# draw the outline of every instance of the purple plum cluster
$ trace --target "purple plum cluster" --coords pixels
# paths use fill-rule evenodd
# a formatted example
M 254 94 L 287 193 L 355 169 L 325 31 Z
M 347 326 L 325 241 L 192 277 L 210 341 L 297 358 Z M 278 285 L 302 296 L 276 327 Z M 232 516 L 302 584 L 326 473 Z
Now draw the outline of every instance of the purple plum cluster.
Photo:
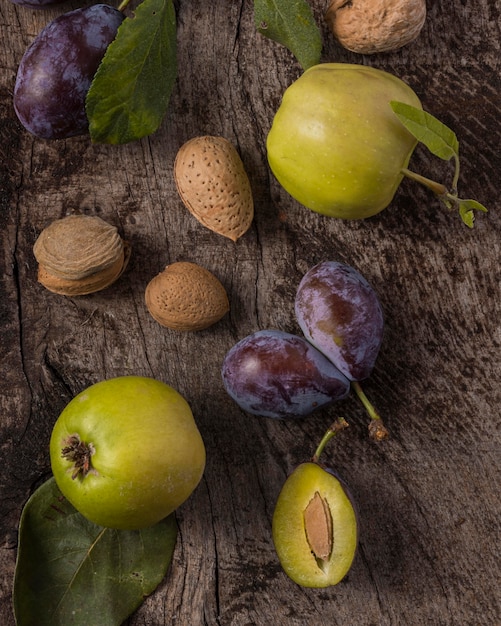
M 67 12 L 54 19 L 41 31 L 26 51 L 19 65 L 13 96 L 14 108 L 20 121 L 29 132 L 38 137 L 46 139 L 60 139 L 88 133 L 88 121 L 85 109 L 85 100 L 96 71 L 110 43 L 115 39 L 118 29 L 124 18 L 123 13 L 103 3 Z M 40 6 L 47 4 L 44 0 L 31 1 Z
M 229 350 L 224 359 L 221 372 L 224 386 L 228 394 L 244 411 L 256 415 L 280 419 L 304 417 L 316 410 L 343 399 L 348 395 L 352 384 L 367 378 L 373 370 L 383 338 L 384 324 L 383 312 L 376 292 L 362 275 L 352 267 L 337 261 L 325 261 L 311 268 L 303 277 L 298 287 L 295 300 L 295 315 L 304 337 L 277 330 L 260 330 L 242 339 Z

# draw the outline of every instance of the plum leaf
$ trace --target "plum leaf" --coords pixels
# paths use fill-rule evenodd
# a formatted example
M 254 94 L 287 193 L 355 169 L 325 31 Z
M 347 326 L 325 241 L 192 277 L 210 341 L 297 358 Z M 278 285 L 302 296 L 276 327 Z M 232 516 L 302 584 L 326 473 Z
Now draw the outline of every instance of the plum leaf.
M 171 560 L 176 541 L 177 526 L 174 514 L 152 527 L 135 531 L 114 530 L 95 525 L 82 516 L 60 493 L 53 477 L 40 486 L 29 499 L 22 512 L 19 530 L 19 544 L 14 582 L 13 603 L 17 626 L 51 626 L 99 624 L 103 626 L 120 626 L 158 585 L 164 577 Z
M 93 80 L 86 99 L 86 108 L 91 139 L 94 143 L 122 144 L 140 139 L 155 132 L 160 125 L 166 112 L 177 74 L 176 17 L 172 0 L 144 0 L 136 8 L 133 17 L 127 17 L 119 28 L 115 39 L 109 46 Z
M 316 23 L 310 6 L 306 0 L 254 0 L 254 19 L 257 31 L 264 36 L 284 46 L 292 52 L 304 70 L 319 63 L 322 47 L 322 39 L 320 31 Z

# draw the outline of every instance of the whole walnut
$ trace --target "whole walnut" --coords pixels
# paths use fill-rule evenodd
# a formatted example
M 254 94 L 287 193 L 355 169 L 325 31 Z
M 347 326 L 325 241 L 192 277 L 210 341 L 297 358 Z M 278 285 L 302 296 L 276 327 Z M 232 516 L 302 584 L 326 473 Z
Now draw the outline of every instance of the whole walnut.
M 426 0 L 331 0 L 325 15 L 325 19 L 336 38 L 342 46 L 351 51 L 362 54 L 370 54 L 396 50 L 408 44 L 417 38 L 426 20 Z

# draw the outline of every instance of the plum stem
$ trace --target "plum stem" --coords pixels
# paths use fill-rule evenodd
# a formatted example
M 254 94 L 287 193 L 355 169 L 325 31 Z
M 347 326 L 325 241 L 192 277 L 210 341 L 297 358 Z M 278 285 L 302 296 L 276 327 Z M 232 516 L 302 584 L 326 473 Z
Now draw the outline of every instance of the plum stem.
M 342 430 L 348 427 L 348 424 L 344 418 L 340 417 L 333 423 L 325 433 L 316 450 L 312 458 L 312 462 L 317 463 L 321 454 L 329 440 L 335 436 Z
M 118 11 L 123 12 L 127 7 L 130 2 L 130 0 L 122 0 L 117 9 Z
M 360 384 L 358 381 L 352 381 L 351 385 L 363 405 L 371 420 L 369 427 L 369 433 L 372 440 L 379 441 L 386 439 L 389 435 L 388 431 L 386 428 L 381 417 L 377 412 L 375 408 L 367 397 Z

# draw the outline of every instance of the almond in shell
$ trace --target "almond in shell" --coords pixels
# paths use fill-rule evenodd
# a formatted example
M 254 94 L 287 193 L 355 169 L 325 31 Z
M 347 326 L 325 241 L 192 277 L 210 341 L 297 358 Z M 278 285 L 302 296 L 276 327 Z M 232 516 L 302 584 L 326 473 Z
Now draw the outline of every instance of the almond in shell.
M 78 214 L 65 217 L 54 221 L 41 232 L 36 241 L 33 248 L 34 255 L 38 263 L 38 281 L 50 291 L 61 295 L 74 296 L 89 294 L 106 288 L 116 281 L 126 268 L 130 255 L 130 245 L 121 238 L 116 227 L 97 216 Z
M 145 300 L 147 308 L 152 317 L 161 325 L 174 330 L 185 331 L 196 331 L 205 329 L 219 321 L 229 311 L 229 302 L 225 289 L 219 280 L 208 270 L 194 263 L 181 261 L 169 265 L 148 283 L 145 293 Z
M 199 222 L 209 229 L 234 241 L 243 235 L 250 227 L 254 214 L 253 198 L 250 183 L 241 158 L 232 143 L 220 136 L 200 136 L 187 141 L 178 151 L 174 165 L 174 175 L 178 192 L 184 204 Z

